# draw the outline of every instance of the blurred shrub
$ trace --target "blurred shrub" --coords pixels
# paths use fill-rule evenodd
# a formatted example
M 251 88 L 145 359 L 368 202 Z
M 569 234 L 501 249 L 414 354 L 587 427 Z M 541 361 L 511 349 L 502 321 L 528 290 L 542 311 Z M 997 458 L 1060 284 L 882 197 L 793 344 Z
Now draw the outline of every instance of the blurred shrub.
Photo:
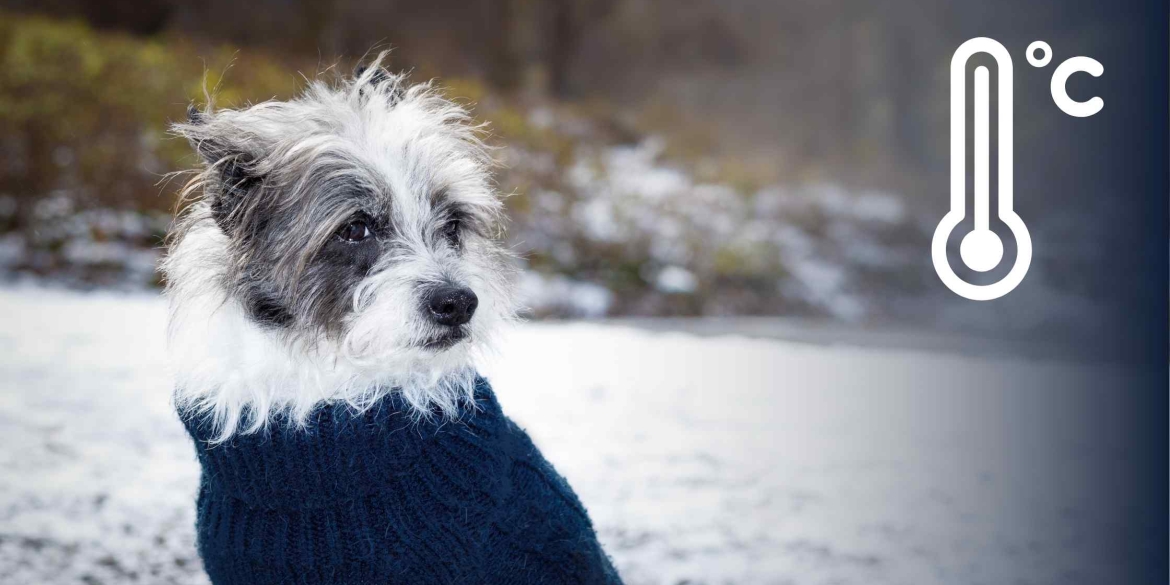
M 202 100 L 204 84 L 215 88 L 219 103 L 239 103 L 245 98 L 291 95 L 298 82 L 289 65 L 258 55 L 238 55 L 232 47 L 200 48 L 181 38 L 137 38 L 115 33 L 96 32 L 83 23 L 0 13 L 0 158 L 0 231 L 20 234 L 19 243 L 9 237 L 8 247 L 21 247 L 16 270 L 43 275 L 76 268 L 78 279 L 102 284 L 124 269 L 107 258 L 74 266 L 92 255 L 69 254 L 79 240 L 140 248 L 158 245 L 175 191 L 159 184 L 165 173 L 191 165 L 188 145 L 165 134 L 168 123 L 183 116 L 188 100 Z M 121 229 L 127 222 L 83 221 L 87 210 L 134 210 L 147 212 L 147 224 Z M 232 64 L 248 73 L 221 80 L 222 73 Z
M 2 147 L 6 163 L 0 171 L 0 191 L 16 200 L 18 221 L 29 220 L 30 203 L 51 193 L 68 198 L 73 205 L 165 210 L 169 204 L 156 185 L 162 175 L 181 166 L 189 148 L 180 141 L 166 139 L 166 124 L 182 116 L 188 99 L 202 99 L 204 82 L 213 87 L 221 82 L 219 77 L 232 61 L 248 74 L 234 76 L 217 88 L 218 101 L 232 103 L 247 97 L 289 95 L 298 82 L 287 66 L 259 56 L 239 56 L 229 47 L 214 48 L 208 61 L 191 43 L 178 39 L 138 39 L 119 34 L 97 33 L 81 22 L 5 15 L 0 16 L 0 127 L 4 136 Z

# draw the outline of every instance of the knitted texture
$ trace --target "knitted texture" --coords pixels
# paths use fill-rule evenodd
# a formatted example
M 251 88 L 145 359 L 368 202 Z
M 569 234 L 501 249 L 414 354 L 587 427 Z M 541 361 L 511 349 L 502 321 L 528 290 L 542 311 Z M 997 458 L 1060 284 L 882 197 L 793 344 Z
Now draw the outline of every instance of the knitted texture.
M 466 408 L 458 422 L 414 421 L 406 404 L 394 392 L 361 414 L 342 404 L 318 406 L 302 429 L 279 418 L 266 431 L 236 436 L 221 444 L 208 443 L 215 433 L 210 419 L 188 411 L 179 414 L 194 441 L 203 472 L 197 502 L 197 541 L 206 571 L 215 585 L 353 585 L 403 583 L 536 584 L 621 584 L 618 575 L 599 544 L 585 509 L 564 479 L 545 460 L 524 431 L 504 416 L 488 383 L 480 377 L 475 391 L 476 409 Z

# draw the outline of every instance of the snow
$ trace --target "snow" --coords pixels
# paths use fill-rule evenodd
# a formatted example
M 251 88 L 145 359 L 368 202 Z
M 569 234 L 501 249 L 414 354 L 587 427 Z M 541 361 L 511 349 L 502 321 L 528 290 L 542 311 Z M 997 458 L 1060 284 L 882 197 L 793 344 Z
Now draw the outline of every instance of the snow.
M 833 183 L 819 182 L 766 186 L 749 193 L 729 184 L 705 182 L 666 159 L 666 142 L 654 136 L 638 143 L 597 149 L 579 148 L 565 175 L 567 192 L 537 191 L 532 211 L 520 215 L 510 235 L 523 244 L 518 249 L 552 253 L 564 270 L 573 271 L 576 258 L 594 255 L 610 257 L 618 250 L 642 266 L 642 279 L 660 294 L 700 294 L 707 311 L 717 315 L 720 304 L 738 304 L 735 281 L 775 282 L 776 299 L 807 308 L 809 312 L 850 323 L 881 314 L 885 295 L 906 293 L 886 288 L 866 278 L 866 270 L 880 268 L 892 283 L 923 273 L 919 256 L 906 253 L 907 242 L 930 240 L 928 232 L 922 232 L 901 198 L 893 194 L 869 190 L 854 192 Z M 633 299 L 650 291 L 624 290 L 615 282 L 600 283 L 625 296 L 614 304 L 624 307 L 647 306 Z M 737 309 L 739 311 L 773 313 L 780 305 Z M 558 253 L 557 248 L 570 242 L 579 249 L 575 254 Z M 532 305 L 539 313 L 545 306 Z M 579 309 L 568 314 L 585 315 Z
M 656 280 L 656 285 L 658 289 L 664 292 L 677 293 L 689 293 L 694 291 L 698 285 L 697 279 L 694 274 L 684 268 L 677 266 L 668 266 L 658 273 Z
M 565 314 L 577 317 L 603 317 L 613 301 L 613 294 L 608 289 L 592 283 L 574 280 L 562 275 L 545 276 L 533 271 L 526 271 L 519 280 L 517 295 L 520 305 L 525 308 L 548 310 L 559 310 Z
M 629 584 L 724 583 L 865 584 L 1109 582 L 1126 552 L 1113 548 L 1095 549 L 1085 536 L 1103 532 L 1108 506 L 1097 501 L 1084 476 L 1117 456 L 1109 390 L 1124 382 L 1126 371 L 1061 363 L 724 337 L 700 337 L 598 324 L 526 324 L 507 334 L 500 355 L 485 368 L 507 413 L 527 430 L 588 506 L 601 538 Z M 153 294 L 84 293 L 0 288 L 0 509 L 0 582 L 14 584 L 114 583 L 205 583 L 193 546 L 193 500 L 198 472 L 191 445 L 170 407 L 170 381 L 163 362 L 164 304 Z M 1091 415 L 1051 417 L 1055 402 Z M 1092 449 L 1085 449 L 1083 428 L 1098 428 Z

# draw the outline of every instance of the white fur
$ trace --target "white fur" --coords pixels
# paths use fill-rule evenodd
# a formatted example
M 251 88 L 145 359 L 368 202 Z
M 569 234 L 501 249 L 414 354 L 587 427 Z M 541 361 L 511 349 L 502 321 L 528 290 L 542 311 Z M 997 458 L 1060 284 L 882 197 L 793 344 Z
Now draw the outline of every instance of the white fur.
M 337 89 L 315 82 L 299 101 L 268 103 L 218 114 L 280 146 L 283 158 L 329 155 L 359 160 L 394 192 L 395 222 L 406 228 L 395 242 L 403 250 L 393 258 L 384 257 L 354 291 L 352 310 L 339 339 L 313 331 L 284 331 L 254 323 L 226 285 L 234 258 L 230 239 L 209 215 L 208 201 L 196 201 L 163 265 L 170 305 L 169 351 L 176 380 L 176 403 L 213 415 L 223 441 L 236 432 L 253 432 L 264 427 L 277 412 L 301 423 L 318 404 L 341 401 L 360 411 L 390 392 L 400 392 L 417 416 L 429 416 L 436 408 L 443 416 L 455 416 L 460 404 L 472 402 L 477 361 L 486 354 L 494 336 L 514 315 L 509 281 L 494 259 L 501 253 L 492 240 L 472 237 L 461 255 L 426 244 L 427 214 L 426 185 L 443 184 L 458 200 L 494 216 L 501 206 L 491 188 L 479 142 L 471 137 L 463 111 L 416 85 L 391 109 L 359 100 L 356 84 Z M 480 300 L 466 340 L 441 352 L 419 346 L 431 328 L 417 308 L 417 283 L 453 279 L 473 288 Z M 328 121 L 336 130 L 327 135 L 279 123 L 283 120 Z M 198 189 L 204 179 L 197 176 L 189 190 Z M 306 226 L 306 245 L 310 245 L 312 226 Z

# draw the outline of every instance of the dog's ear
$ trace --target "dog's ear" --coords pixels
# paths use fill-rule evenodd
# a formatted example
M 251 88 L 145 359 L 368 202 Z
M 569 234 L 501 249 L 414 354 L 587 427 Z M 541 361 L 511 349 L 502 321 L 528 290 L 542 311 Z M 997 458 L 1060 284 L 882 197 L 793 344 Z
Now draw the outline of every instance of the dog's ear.
M 195 126 L 202 125 L 206 120 L 206 114 L 199 110 L 193 103 L 188 105 L 186 112 L 188 121 L 188 124 Z
M 193 105 L 188 107 L 187 113 L 188 123 L 174 126 L 177 133 L 187 138 L 192 147 L 209 168 L 211 177 L 205 188 L 205 196 L 210 198 L 210 208 L 214 219 L 224 232 L 229 232 L 238 225 L 242 206 L 262 184 L 264 177 L 254 170 L 255 157 L 240 146 L 233 145 L 222 130 L 216 127 L 211 113 L 200 111 Z
M 404 92 L 400 78 L 391 74 L 383 67 L 379 65 L 372 66 L 360 65 L 354 69 L 354 79 L 359 88 L 359 92 L 363 95 L 367 95 L 367 88 L 376 88 L 383 87 L 391 106 L 396 104 L 403 98 Z
M 254 173 L 252 168 L 253 160 L 244 153 L 236 153 L 222 158 L 218 164 L 219 187 L 214 192 L 210 205 L 213 217 L 222 230 L 229 233 L 238 226 L 241 219 L 241 211 L 245 204 L 260 189 L 264 178 Z

